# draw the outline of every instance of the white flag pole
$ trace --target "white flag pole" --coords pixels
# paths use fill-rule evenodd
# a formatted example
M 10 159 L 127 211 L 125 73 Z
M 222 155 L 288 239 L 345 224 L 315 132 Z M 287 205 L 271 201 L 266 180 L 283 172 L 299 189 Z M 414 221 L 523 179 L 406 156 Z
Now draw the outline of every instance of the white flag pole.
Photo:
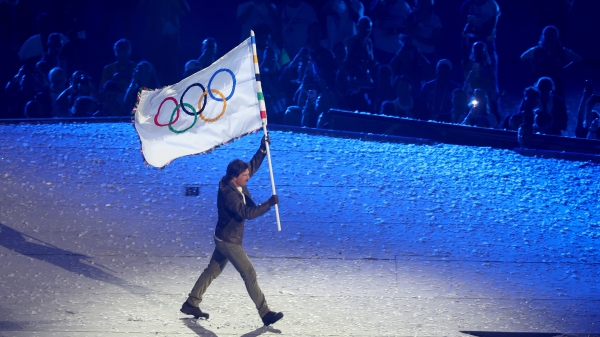
M 266 107 L 262 90 L 258 61 L 256 46 L 255 36 L 253 30 L 251 30 L 251 41 L 254 61 L 254 65 L 256 78 L 257 92 L 259 104 L 260 113 L 262 121 L 263 131 L 266 138 L 267 135 L 267 124 Z M 272 190 L 272 194 L 276 196 L 276 191 L 275 187 L 274 178 L 270 153 L 270 147 L 268 142 L 265 142 L 268 162 L 271 184 Z M 275 210 L 278 231 L 281 231 L 280 219 L 278 206 L 276 203 Z

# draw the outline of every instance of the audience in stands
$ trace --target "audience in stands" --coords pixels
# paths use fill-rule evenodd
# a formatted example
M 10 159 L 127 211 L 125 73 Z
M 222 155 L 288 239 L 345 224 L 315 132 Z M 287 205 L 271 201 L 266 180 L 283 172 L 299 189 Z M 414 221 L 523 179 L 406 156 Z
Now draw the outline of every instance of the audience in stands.
M 70 85 L 57 97 L 56 102 L 59 108 L 63 112 L 70 112 L 71 116 L 75 117 L 88 116 L 87 111 L 85 115 L 81 112 L 83 106 L 88 107 L 92 106 L 92 104 L 84 103 L 80 103 L 81 105 L 75 109 L 73 109 L 74 106 L 78 97 L 87 97 L 88 99 L 95 100 L 96 92 L 91 82 L 92 82 L 90 76 L 86 73 L 82 71 L 75 71 L 71 78 Z
M 425 120 L 429 118 L 426 110 L 418 99 L 414 96 L 412 88 L 412 80 L 406 76 L 400 76 L 396 78 L 394 85 L 396 93 L 396 98 L 392 101 L 387 101 L 382 104 L 381 110 L 381 114 L 408 118 Z
M 284 114 L 284 120 L 283 120 L 285 125 L 298 126 L 300 126 L 302 118 L 302 108 L 301 108 L 297 106 L 288 106 Z
M 70 68 L 67 63 L 66 59 L 61 53 L 63 47 L 60 34 L 56 33 L 53 33 L 48 36 L 47 46 L 47 50 L 44 56 L 42 56 L 41 60 L 37 62 L 36 66 L 40 72 L 47 76 L 52 68 L 58 67 L 64 69 L 68 71 Z
M 302 126 L 311 127 L 315 127 L 317 123 L 318 115 L 316 108 L 316 101 L 319 95 L 330 90 L 327 82 L 323 75 L 325 72 L 320 69 L 310 57 L 308 63 L 304 71 L 304 75 L 301 83 L 293 98 L 293 102 L 302 108 L 302 118 L 300 124 Z
M 376 88 L 371 95 L 372 99 L 371 104 L 372 108 L 370 111 L 374 113 L 380 113 L 382 103 L 386 101 L 390 101 L 394 100 L 396 94 L 394 86 L 394 73 L 391 67 L 387 65 L 381 65 L 378 70 Z
M 356 34 L 356 26 L 358 19 L 364 15 L 364 6 L 362 2 L 358 0 L 329 0 L 324 6 L 322 10 L 324 17 L 325 15 L 327 37 L 325 45 L 329 50 L 333 50 L 335 45 Z
M 134 70 L 130 83 L 126 91 L 124 100 L 126 108 L 129 110 L 133 109 L 137 102 L 137 95 L 139 90 L 143 88 L 155 89 L 160 87 L 157 74 L 153 66 L 150 62 L 144 60 L 144 61 L 139 62 Z
M 534 133 L 533 124 L 525 123 L 524 123 L 519 126 L 517 133 L 518 135 L 518 141 L 522 149 L 523 148 L 527 148 L 531 147 Z
M 280 90 L 278 85 L 280 65 L 279 66 L 278 51 L 274 43 L 269 43 L 264 50 L 262 60 L 260 67 L 261 71 L 261 83 L 265 100 L 266 107 L 268 112 L 270 122 L 277 124 L 282 124 L 286 108 L 287 108 L 287 100 L 285 94 Z
M 317 127 L 322 128 L 327 128 L 329 125 L 329 111 L 332 109 L 347 110 L 351 110 L 354 104 L 352 100 L 356 97 L 355 92 L 357 91 L 353 87 L 350 77 L 345 69 L 342 68 L 337 72 L 335 84 L 333 89 L 323 93 L 317 98 L 315 110 L 319 116 L 317 123 Z
M 9 118 L 23 118 L 25 105 L 35 97 L 36 93 L 44 89 L 47 85 L 46 76 L 39 71 L 40 70 L 31 64 L 25 64 L 19 68 L 18 72 L 7 84 L 5 90 L 6 96 L 11 98 L 8 103 L 8 110 L 5 115 Z
M 209 37 L 203 40 L 201 47 L 201 53 L 197 60 L 200 64 L 200 68 L 203 69 L 209 66 L 216 61 L 217 57 L 216 58 L 217 52 L 217 44 L 214 38 Z
M 68 80 L 67 72 L 63 69 L 57 67 L 52 69 L 49 73 L 49 80 L 50 90 L 49 92 L 51 100 L 51 116 L 59 118 L 69 116 L 65 111 L 61 110 L 57 102 L 57 99 L 62 92 L 67 88 Z
M 534 119 L 535 113 L 535 109 L 539 107 L 540 103 L 540 93 L 537 88 L 532 86 L 525 89 L 523 98 L 518 112 L 511 114 L 507 114 L 499 127 L 503 129 L 517 131 L 521 124 L 526 123 L 532 126 Z
M 429 115 L 433 117 L 450 111 L 452 107 L 452 95 L 455 90 L 461 87 L 459 84 L 451 80 L 452 64 L 449 60 L 443 59 L 438 61 L 436 69 L 436 78 L 426 83 L 421 90 L 421 98 Z
M 98 101 L 94 97 L 88 96 L 78 96 L 70 109 L 70 117 L 89 117 L 93 116 L 96 112 L 98 107 Z
M 584 90 L 578 112 L 577 123 L 575 131 L 576 138 L 600 139 L 597 129 L 598 130 L 600 114 L 597 110 L 593 110 L 594 106 L 600 102 L 600 95 L 595 95 L 592 81 L 587 80 L 585 84 Z
M 126 116 L 131 114 L 131 108 L 125 106 L 124 96 L 119 83 L 114 80 L 109 80 L 104 83 L 99 95 L 99 102 L 98 111 L 94 112 L 94 116 Z
M 490 60 L 494 73 L 497 73 L 497 65 L 498 61 L 495 44 L 496 36 L 496 29 L 499 17 L 501 14 L 498 4 L 493 0 L 466 0 L 463 4 L 460 10 L 460 15 L 464 28 L 462 34 L 462 64 L 468 74 L 469 68 L 471 50 L 474 43 L 481 42 L 486 45 L 486 51 Z
M 452 108 L 447 112 L 435 116 L 435 120 L 439 122 L 458 124 L 462 123 L 470 110 L 468 97 L 464 90 L 460 89 L 455 89 L 452 93 Z
M 303 48 L 296 55 L 291 62 L 288 63 L 282 70 L 279 79 L 280 87 L 290 105 L 299 105 L 294 101 L 294 97 L 303 80 L 309 63 L 312 62 L 308 48 Z
M 428 59 L 430 63 L 435 63 L 438 59 L 436 51 L 437 46 L 440 44 L 442 27 L 441 21 L 437 14 L 434 13 L 434 5 L 433 0 L 417 0 L 415 8 L 413 10 L 408 16 L 405 23 L 405 30 L 408 35 L 410 35 L 414 44 L 423 55 Z
M 308 36 L 308 29 L 311 24 L 319 22 L 314 8 L 310 5 L 301 0 L 285 0 L 280 10 L 282 31 L 281 32 L 284 43 L 283 45 L 288 55 L 296 55 L 300 49 L 306 45 Z
M 539 104 L 538 108 L 543 111 L 548 112 L 552 118 L 552 124 L 546 133 L 554 135 L 562 135 L 562 131 L 566 131 L 568 123 L 568 117 L 565 103 L 563 99 L 553 93 L 555 89 L 552 79 L 548 77 L 542 77 L 536 82 L 536 87 L 539 92 Z
M 32 36 L 23 43 L 18 53 L 19 58 L 23 62 L 33 62 L 34 64 L 42 58 L 46 53 L 48 48 L 47 43 L 50 35 L 57 32 L 56 25 L 52 16 L 46 13 L 42 13 L 37 16 L 36 23 L 37 29 L 39 33 Z M 69 41 L 67 37 L 60 33 L 56 33 L 59 34 L 60 40 L 62 46 L 66 45 Z
M 487 95 L 485 91 L 481 89 L 475 89 L 473 94 L 473 98 L 471 102 L 471 108 L 467 116 L 461 124 L 467 125 L 488 128 L 494 128 L 497 126 L 498 122 L 495 116 L 490 112 L 488 99 Z
M 331 51 L 321 45 L 322 37 L 320 26 L 318 22 L 315 22 L 310 25 L 307 30 L 308 33 L 306 45 L 301 48 L 307 48 L 309 57 L 314 63 L 320 77 L 324 79 L 330 88 L 334 85 L 336 73 L 336 62 Z
M 496 0 L 465 0 L 460 8 L 461 42 L 458 50 L 460 29 L 454 35 L 441 25 L 448 23 L 446 13 L 435 13 L 433 0 L 330 0 L 319 4 L 305 0 L 250 0 L 237 6 L 236 18 L 244 41 L 254 29 L 264 95 L 270 122 L 309 127 L 329 127 L 329 109 L 339 109 L 458 124 L 517 131 L 523 144 L 528 144 L 533 134 L 567 135 L 568 114 L 565 102 L 565 68 L 582 60 L 580 56 L 562 45 L 556 23 L 544 21 L 539 43 L 522 54 L 521 59 L 530 64 L 536 84 L 525 89 L 521 105 L 508 113 L 500 112 L 496 44 L 496 30 L 501 11 Z M 114 43 L 115 62 L 102 67 L 103 59 L 96 60 L 92 51 L 82 52 L 83 44 L 105 46 L 92 38 L 104 40 L 108 32 L 86 36 L 86 27 L 73 22 L 61 23 L 59 19 L 79 20 L 87 7 L 84 1 L 56 20 L 44 12 L 37 17 L 35 30 L 32 17 L 28 29 L 21 32 L 9 31 L 5 22 L 0 27 L 0 37 L 8 37 L 0 45 L 8 47 L 16 62 L 3 66 L 5 87 L 6 107 L 0 114 L 2 118 L 36 118 L 80 116 L 127 116 L 136 103 L 139 88 L 160 88 L 160 83 L 172 84 L 207 67 L 217 60 L 217 42 L 205 32 L 198 33 L 202 41 L 200 57 L 186 62 L 183 74 L 178 60 L 180 17 L 191 10 L 186 0 L 141 0 L 136 11 L 143 15 L 143 38 L 136 41 L 131 22 L 123 24 L 123 38 Z M 593 108 L 600 100 L 588 81 L 580 106 L 575 131 L 577 137 L 596 139 L 599 115 Z M 457 50 L 456 61 L 441 48 L 442 36 L 449 39 L 455 35 Z M 8 20 L 15 23 L 22 11 L 14 7 Z M 462 85 L 453 81 L 453 72 L 462 76 Z M 133 57 L 131 40 L 140 52 Z M 124 5 L 116 9 L 122 12 L 132 5 Z
M 351 37 L 347 38 L 344 42 L 347 49 L 346 66 L 350 76 L 364 87 L 369 87 L 373 85 L 373 79 L 372 74 L 377 67 L 377 63 L 374 58 L 372 41 L 370 37 L 372 28 L 372 23 L 369 17 L 364 16 L 358 20 L 357 33 Z
M 551 134 L 552 126 L 554 122 L 552 114 L 546 110 L 538 108 L 534 110 L 534 122 L 533 129 L 535 133 L 542 134 Z
M 281 32 L 281 26 L 280 18 L 276 6 L 269 0 L 252 0 L 241 4 L 237 8 L 237 22 L 241 29 L 241 33 L 240 42 L 248 38 L 250 30 L 260 24 L 265 24 L 273 28 L 273 32 Z M 279 35 L 274 37 L 275 41 L 279 42 L 281 36 Z
M 465 80 L 463 88 L 467 93 L 469 95 L 473 95 L 476 89 L 482 89 L 486 94 L 486 101 L 488 102 L 490 111 L 495 117 L 497 121 L 501 120 L 498 102 L 499 96 L 497 84 L 497 77 L 489 57 L 486 44 L 481 42 L 475 42 L 472 47 L 472 52 L 469 61 L 468 73 Z
M 332 50 L 335 62 L 335 66 L 336 70 L 342 69 L 346 69 L 347 49 L 344 43 L 340 42 L 334 46 Z
M 530 48 L 521 55 L 521 60 L 529 62 L 533 71 L 535 78 L 548 77 L 552 79 L 556 87 L 554 93 L 564 99 L 565 93 L 565 88 L 564 69 L 571 64 L 575 62 L 581 62 L 582 58 L 578 54 L 563 46 L 560 41 L 558 28 L 552 26 L 546 26 L 543 31 L 537 46 Z
M 313 104 L 308 108 L 314 107 L 318 94 L 327 90 L 327 86 L 324 79 L 320 77 L 314 62 L 310 61 L 304 71 L 304 77 L 302 78 L 302 82 L 294 95 L 294 103 L 299 106 L 306 108 L 308 103 Z M 313 118 L 308 119 L 311 122 L 301 126 L 309 126 L 307 124 L 316 124 L 316 117 L 314 117 L 314 123 L 312 123 Z
M 202 70 L 201 64 L 199 61 L 195 60 L 191 60 L 187 62 L 186 63 L 184 67 L 184 72 L 181 79 L 186 78 L 199 71 Z
M 432 71 L 431 70 L 431 66 L 429 61 L 419 50 L 413 43 L 411 38 L 406 35 L 403 38 L 403 45 L 392 59 L 390 64 L 395 76 L 406 76 L 412 80 L 412 85 L 416 92 L 414 93 L 418 93 L 421 87 L 430 79 Z
M 404 31 L 405 21 L 412 9 L 405 0 L 371 0 L 369 16 L 373 19 L 373 40 L 376 58 L 379 63 L 388 64 L 402 46 L 401 36 Z
M 35 94 L 34 98 L 26 103 L 24 113 L 24 117 L 29 118 L 52 118 L 51 103 L 51 98 L 48 91 L 44 90 Z
M 598 129 L 600 125 L 600 112 L 596 110 L 592 110 L 592 114 L 593 118 L 590 123 L 589 125 L 587 139 L 600 139 L 600 137 L 598 137 Z
M 307 92 L 305 101 L 304 105 L 302 109 L 302 118 L 300 124 L 300 126 L 306 127 L 310 127 L 314 128 L 317 124 L 319 115 L 317 111 L 317 107 L 316 105 L 318 97 L 318 91 L 313 89 Z
M 113 49 L 116 60 L 114 63 L 109 64 L 104 67 L 99 87 L 102 88 L 107 81 L 111 80 L 115 81 L 119 91 L 124 95 L 124 94 L 132 76 L 137 63 L 130 60 L 131 56 L 131 42 L 126 39 L 119 39 L 114 45 Z
M 141 45 L 144 59 L 156 66 L 155 71 L 161 82 L 170 85 L 176 83 L 180 77 L 180 65 L 179 65 L 182 42 L 180 38 L 181 34 L 181 29 L 180 25 L 181 17 L 189 13 L 190 9 L 188 2 L 185 0 L 140 0 L 138 8 L 143 25 L 139 33 L 143 41 Z M 246 32 L 246 38 L 250 35 Z
M 197 60 L 191 60 L 187 61 L 184 68 L 184 72 L 181 78 L 185 78 L 209 66 L 216 61 L 217 57 L 217 44 L 215 38 L 209 37 L 204 39 L 201 45 L 201 53 Z

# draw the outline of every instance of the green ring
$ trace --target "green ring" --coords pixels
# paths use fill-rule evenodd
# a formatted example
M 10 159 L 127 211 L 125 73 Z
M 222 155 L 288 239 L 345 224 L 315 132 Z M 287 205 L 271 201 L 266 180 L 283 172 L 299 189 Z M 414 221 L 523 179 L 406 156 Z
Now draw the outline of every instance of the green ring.
M 196 110 L 192 105 L 187 103 L 182 103 L 184 104 L 178 104 L 174 109 L 170 118 L 169 125 L 168 123 L 168 128 L 174 133 L 178 134 L 183 133 L 187 131 L 193 127 L 196 123 L 198 118 L 198 115 Z M 183 130 L 176 130 L 172 127 L 173 119 L 178 109 L 183 106 L 184 106 L 193 110 L 194 116 L 194 122 L 187 128 Z

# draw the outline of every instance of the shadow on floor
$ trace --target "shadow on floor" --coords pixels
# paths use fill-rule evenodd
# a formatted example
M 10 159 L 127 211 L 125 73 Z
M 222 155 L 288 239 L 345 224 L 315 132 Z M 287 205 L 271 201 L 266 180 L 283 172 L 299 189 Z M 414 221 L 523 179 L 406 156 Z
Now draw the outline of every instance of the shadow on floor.
M 270 326 L 263 326 L 251 332 L 245 334 L 240 337 L 253 337 L 258 336 L 264 333 L 268 332 L 277 334 L 281 334 L 283 332 Z
M 182 317 L 181 321 L 191 330 L 199 336 L 204 337 L 218 337 L 215 333 L 201 326 L 199 322 L 201 322 L 205 319 L 183 318 Z M 276 329 L 270 326 L 263 326 L 259 328 L 247 333 L 240 336 L 243 337 L 254 337 L 259 336 L 267 332 L 278 334 L 282 334 L 281 330 Z
M 149 292 L 143 287 L 133 285 L 122 279 L 113 275 L 105 270 L 113 271 L 96 263 L 92 264 L 92 257 L 62 249 L 20 232 L 12 228 L 0 223 L 0 245 L 20 254 L 55 265 L 68 271 L 92 279 L 104 282 L 118 286 L 132 293 L 136 293 L 140 294 Z M 39 243 L 31 242 L 38 241 Z
M 218 337 L 215 333 L 203 327 L 199 324 L 197 319 L 193 318 L 181 318 L 182 323 L 199 336 L 206 337 Z

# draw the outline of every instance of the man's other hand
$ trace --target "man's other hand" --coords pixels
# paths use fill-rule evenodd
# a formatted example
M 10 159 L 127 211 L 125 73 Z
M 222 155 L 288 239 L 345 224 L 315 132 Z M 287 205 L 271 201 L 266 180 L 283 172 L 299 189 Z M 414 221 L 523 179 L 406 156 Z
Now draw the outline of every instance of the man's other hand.
M 266 136 L 263 136 L 262 140 L 261 138 L 261 142 L 260 149 L 262 150 L 266 150 L 266 143 L 271 144 L 270 138 L 267 134 Z
M 270 206 L 273 206 L 279 203 L 279 200 L 278 195 L 273 195 L 268 199 L 267 203 L 268 202 Z

